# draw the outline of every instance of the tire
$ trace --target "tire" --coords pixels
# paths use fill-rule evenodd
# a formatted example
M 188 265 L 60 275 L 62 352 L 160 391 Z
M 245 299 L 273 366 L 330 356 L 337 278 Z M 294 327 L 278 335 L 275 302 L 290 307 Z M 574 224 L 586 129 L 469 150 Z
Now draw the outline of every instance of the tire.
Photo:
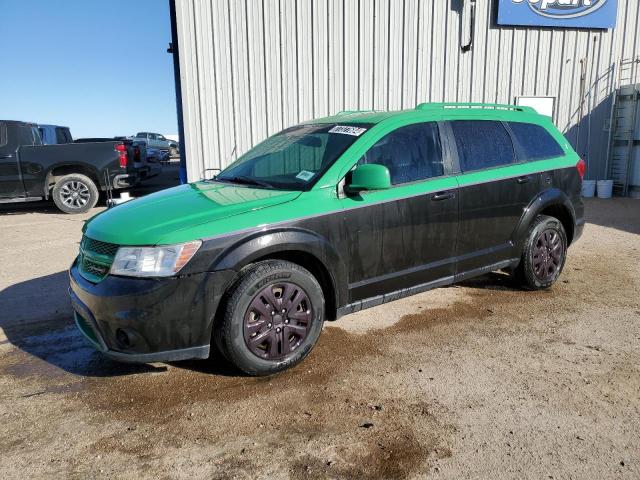
M 267 260 L 249 267 L 231 288 L 225 299 L 223 317 L 214 332 L 215 343 L 227 360 L 239 369 L 252 376 L 270 375 L 292 367 L 302 361 L 310 352 L 317 342 L 323 325 L 325 304 L 322 288 L 312 274 L 301 266 L 287 261 Z
M 169 155 L 170 157 L 174 157 L 178 156 L 178 150 L 176 146 L 170 146 L 169 149 Z
M 87 176 L 80 174 L 70 174 L 59 178 L 53 188 L 52 193 L 53 200 L 58 209 L 68 214 L 76 214 L 85 213 L 95 206 L 99 198 L 99 192 L 94 182 Z
M 538 290 L 547 289 L 555 283 L 560 275 L 565 264 L 567 251 L 567 238 L 565 230 L 562 224 L 557 218 L 543 215 L 538 215 L 530 227 L 525 243 L 520 263 L 515 271 L 515 277 L 519 284 L 528 290 Z

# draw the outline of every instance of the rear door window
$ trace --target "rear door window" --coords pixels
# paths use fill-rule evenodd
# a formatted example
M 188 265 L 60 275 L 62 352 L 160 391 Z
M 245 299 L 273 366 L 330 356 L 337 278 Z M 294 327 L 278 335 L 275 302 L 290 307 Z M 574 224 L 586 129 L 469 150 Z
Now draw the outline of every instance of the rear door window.
M 385 166 L 389 169 L 392 185 L 397 185 L 444 175 L 443 159 L 438 127 L 435 122 L 430 122 L 402 127 L 388 134 L 371 147 L 358 163 L 363 164 L 380 164 Z
M 562 148 L 546 129 L 538 125 L 519 122 L 509 122 L 508 124 L 514 135 L 516 141 L 521 148 L 522 155 L 524 155 L 523 161 L 531 161 L 540 160 L 563 156 L 564 152 Z
M 458 152 L 461 171 L 465 172 L 507 165 L 515 163 L 515 153 L 511 137 L 502 123 L 498 121 L 475 120 L 450 121 L 452 127 Z

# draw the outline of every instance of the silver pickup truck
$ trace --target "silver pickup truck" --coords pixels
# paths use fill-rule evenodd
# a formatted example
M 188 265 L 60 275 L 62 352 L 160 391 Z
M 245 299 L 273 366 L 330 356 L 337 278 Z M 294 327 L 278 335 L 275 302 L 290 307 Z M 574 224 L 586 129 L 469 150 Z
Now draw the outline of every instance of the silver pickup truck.
M 148 147 L 170 152 L 169 153 L 170 157 L 175 157 L 179 155 L 179 145 L 176 141 L 166 138 L 162 135 L 157 133 L 143 132 L 138 132 L 135 137 L 131 137 L 133 140 L 145 142 Z

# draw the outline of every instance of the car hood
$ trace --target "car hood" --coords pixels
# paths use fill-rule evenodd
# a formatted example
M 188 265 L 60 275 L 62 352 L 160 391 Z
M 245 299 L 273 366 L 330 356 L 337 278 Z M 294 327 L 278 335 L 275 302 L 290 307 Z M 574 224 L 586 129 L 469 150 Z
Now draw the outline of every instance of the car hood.
M 168 189 L 119 205 L 92 218 L 85 226 L 85 234 L 89 237 L 101 241 L 123 245 L 153 245 L 161 242 L 162 238 L 179 230 L 184 230 L 200 225 L 291 201 L 298 197 L 301 192 L 263 189 L 216 182 L 198 182 Z

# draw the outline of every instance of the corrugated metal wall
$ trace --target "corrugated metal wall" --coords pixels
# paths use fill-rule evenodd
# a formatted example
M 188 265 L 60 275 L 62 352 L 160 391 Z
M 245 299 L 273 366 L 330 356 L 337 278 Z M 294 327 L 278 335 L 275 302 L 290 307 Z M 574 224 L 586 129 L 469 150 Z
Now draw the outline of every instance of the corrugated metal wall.
M 410 108 L 423 101 L 444 101 L 513 103 L 518 95 L 556 96 L 555 122 L 589 163 L 588 177 L 604 178 L 609 134 L 607 130 L 620 59 L 636 59 L 640 54 L 640 0 L 619 0 L 617 27 L 613 30 L 546 29 L 496 26 L 497 0 L 476 0 L 475 43 L 470 51 L 462 53 L 461 46 L 470 15 L 463 15 L 463 0 L 175 0 L 176 8 L 187 165 L 190 180 L 201 178 L 205 169 L 221 167 L 269 135 L 298 122 L 347 110 L 389 110 Z M 629 62 L 621 83 L 635 83 L 636 65 Z

